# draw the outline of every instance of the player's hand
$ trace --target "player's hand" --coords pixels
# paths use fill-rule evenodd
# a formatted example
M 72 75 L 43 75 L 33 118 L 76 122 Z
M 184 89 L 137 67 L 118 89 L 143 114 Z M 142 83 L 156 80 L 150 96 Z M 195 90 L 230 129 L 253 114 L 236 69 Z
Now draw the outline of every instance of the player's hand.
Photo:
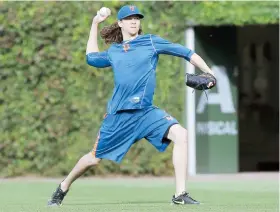
M 97 14 L 93 19 L 93 21 L 98 24 L 99 23 L 100 23 L 107 19 L 111 14 L 111 10 L 108 8 L 102 7 L 104 8 L 101 8 L 98 12 L 97 10 Z
M 215 83 L 213 81 L 209 82 L 210 83 L 206 86 L 211 89 L 214 85 L 215 87 Z M 210 73 L 215 79 L 216 80 L 214 73 L 214 72 L 211 71 Z
M 205 90 L 212 89 L 216 84 L 216 79 L 213 75 L 209 73 L 195 74 L 191 74 L 187 73 L 186 75 L 187 75 L 186 81 L 186 85 L 192 88 L 199 90 Z
M 215 75 L 213 71 L 211 70 L 210 69 L 209 74 L 210 74 L 215 77 Z

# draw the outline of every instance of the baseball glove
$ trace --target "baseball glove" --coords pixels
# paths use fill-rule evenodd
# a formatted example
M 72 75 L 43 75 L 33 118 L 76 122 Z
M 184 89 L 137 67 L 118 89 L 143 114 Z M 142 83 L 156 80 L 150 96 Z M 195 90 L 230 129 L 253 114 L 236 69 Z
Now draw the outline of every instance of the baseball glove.
M 213 75 L 209 73 L 195 74 L 191 74 L 187 73 L 186 76 L 186 85 L 192 88 L 199 90 L 207 90 L 213 88 L 216 84 L 216 79 Z

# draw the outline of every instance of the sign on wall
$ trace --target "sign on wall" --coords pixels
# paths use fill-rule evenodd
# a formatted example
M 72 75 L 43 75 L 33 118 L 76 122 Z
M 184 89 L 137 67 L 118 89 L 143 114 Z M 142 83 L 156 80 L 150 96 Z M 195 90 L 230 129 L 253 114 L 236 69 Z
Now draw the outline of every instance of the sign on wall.
M 226 71 L 226 67 L 222 66 L 213 66 L 211 68 L 215 74 L 216 79 L 217 77 L 216 91 L 210 90 L 206 91 L 207 94 L 202 93 L 198 101 L 196 109 L 196 114 L 202 114 L 206 112 L 206 108 L 210 106 L 215 106 L 219 107 L 221 114 L 217 114 L 216 116 L 227 114 L 234 114 L 233 119 L 231 120 L 223 120 L 223 118 L 220 120 L 216 120 L 198 121 L 196 126 L 197 134 L 202 135 L 206 135 L 210 136 L 217 135 L 231 135 L 236 136 L 238 132 L 237 129 L 237 124 L 235 119 L 236 109 L 234 105 L 235 97 L 232 93 L 231 88 L 230 82 Z
M 236 65 L 236 44 L 236 35 L 235 28 L 227 27 L 214 28 L 208 27 L 202 27 L 195 30 L 196 37 L 195 50 L 206 62 L 214 72 L 218 82 L 214 88 L 205 92 L 196 92 L 196 159 L 197 163 L 196 165 L 197 173 L 233 173 L 238 172 L 238 145 L 237 90 L 236 80 L 234 76 L 234 72 Z M 195 71 L 200 73 L 200 70 Z M 210 33 L 212 36 L 208 37 Z

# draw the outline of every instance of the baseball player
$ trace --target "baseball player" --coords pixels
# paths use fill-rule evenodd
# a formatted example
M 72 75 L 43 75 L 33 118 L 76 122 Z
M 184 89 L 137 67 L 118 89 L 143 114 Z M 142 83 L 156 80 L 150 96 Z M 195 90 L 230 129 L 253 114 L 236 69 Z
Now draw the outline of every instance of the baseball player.
M 179 124 L 177 120 L 165 111 L 153 105 L 153 97 L 156 84 L 156 69 L 160 54 L 165 54 L 183 58 L 198 68 L 204 73 L 214 74 L 201 57 L 192 50 L 185 47 L 179 44 L 173 43 L 158 36 L 151 34 L 142 34 L 140 23 L 144 16 L 135 5 L 126 5 L 121 8 L 117 15 L 117 22 L 110 26 L 104 27 L 101 31 L 101 36 L 110 46 L 107 50 L 100 52 L 98 46 L 97 40 L 98 30 L 98 24 L 104 21 L 111 14 L 108 8 L 99 11 L 93 20 L 87 45 L 86 54 L 87 63 L 91 66 L 99 68 L 111 67 L 114 74 L 114 88 L 112 96 L 109 101 L 107 107 L 107 113 L 104 118 L 96 141 L 92 150 L 81 158 L 66 178 L 61 182 L 49 201 L 48 205 L 55 206 L 61 204 L 72 183 L 90 168 L 99 164 L 102 159 L 107 159 L 120 163 L 133 144 L 138 141 L 144 138 L 150 142 L 158 151 L 164 152 L 172 140 L 174 143 L 173 154 L 172 158 L 174 167 L 176 184 L 175 193 L 172 198 L 173 204 L 199 204 L 199 202 L 193 199 L 186 190 L 187 162 L 187 130 Z M 207 87 L 211 87 L 214 83 L 210 83 Z

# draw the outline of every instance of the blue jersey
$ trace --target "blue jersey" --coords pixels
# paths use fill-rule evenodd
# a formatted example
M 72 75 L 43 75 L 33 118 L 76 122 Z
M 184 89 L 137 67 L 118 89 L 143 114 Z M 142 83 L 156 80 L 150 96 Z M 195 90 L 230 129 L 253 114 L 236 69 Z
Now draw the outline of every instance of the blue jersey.
M 148 107 L 153 104 L 153 97 L 156 84 L 156 68 L 160 54 L 166 54 L 181 57 L 189 61 L 194 52 L 191 50 L 179 44 L 172 43 L 158 36 L 149 34 L 145 35 L 140 35 L 128 42 L 125 41 L 119 44 L 114 42 L 106 51 L 87 54 L 87 63 L 92 66 L 99 68 L 102 68 L 111 66 L 114 73 L 114 87 L 113 94 L 107 106 L 107 114 L 113 114 L 119 111 L 133 109 L 140 109 Z

